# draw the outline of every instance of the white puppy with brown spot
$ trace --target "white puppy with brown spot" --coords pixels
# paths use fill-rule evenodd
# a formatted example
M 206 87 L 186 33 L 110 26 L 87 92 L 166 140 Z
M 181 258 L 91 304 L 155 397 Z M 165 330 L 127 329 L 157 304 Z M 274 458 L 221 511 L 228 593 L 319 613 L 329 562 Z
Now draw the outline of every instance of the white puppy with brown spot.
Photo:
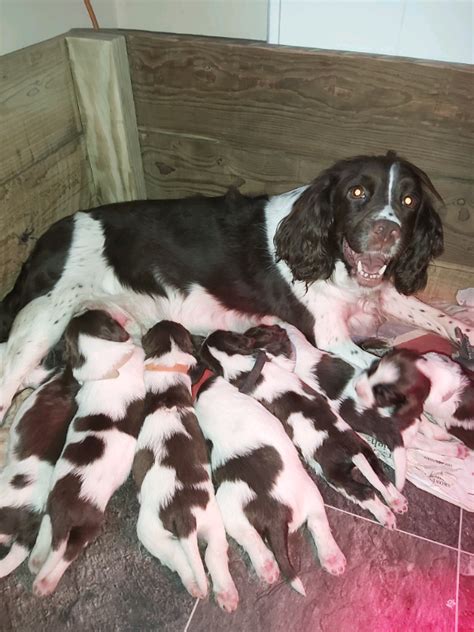
M 279 575 L 278 565 L 295 591 L 305 594 L 303 585 L 288 557 L 287 536 L 305 523 L 312 534 L 322 566 L 330 573 L 338 575 L 344 572 L 346 561 L 331 532 L 321 495 L 300 461 L 297 451 L 278 420 L 256 401 L 219 376 L 213 376 L 205 382 L 197 394 L 196 409 L 198 420 L 205 437 L 212 443 L 211 460 L 217 499 L 227 533 L 245 549 L 259 577 L 268 583 L 274 583 Z M 205 342 L 200 353 L 206 355 Z
M 145 382 L 147 394 L 145 401 L 145 420 L 138 439 L 133 468 L 134 479 L 139 489 L 140 510 L 137 525 L 137 534 L 144 546 L 164 564 L 179 575 L 185 587 L 193 597 L 205 598 L 208 589 L 206 575 L 198 546 L 198 538 L 206 542 L 205 562 L 211 575 L 214 593 L 219 606 L 230 613 L 238 606 L 238 593 L 228 568 L 228 546 L 224 527 L 212 485 L 208 450 L 193 409 L 189 371 L 196 363 L 190 334 L 182 325 L 169 321 L 161 321 L 146 333 L 142 341 L 146 356 L 145 367 Z

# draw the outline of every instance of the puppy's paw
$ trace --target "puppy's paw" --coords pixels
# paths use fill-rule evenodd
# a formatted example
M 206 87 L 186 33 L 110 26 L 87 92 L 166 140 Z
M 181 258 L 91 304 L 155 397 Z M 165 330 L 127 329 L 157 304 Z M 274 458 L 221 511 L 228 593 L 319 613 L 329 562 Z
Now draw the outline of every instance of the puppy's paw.
M 266 560 L 262 565 L 257 571 L 259 578 L 269 584 L 275 583 L 279 578 L 280 574 L 278 566 L 275 560 L 270 558 L 271 559 Z
M 393 511 L 398 514 L 405 514 L 408 510 L 408 502 L 406 498 L 401 494 L 397 490 L 397 496 L 393 497 L 390 501 L 390 506 Z
M 341 575 L 344 573 L 346 566 L 346 559 L 342 551 L 338 550 L 326 557 L 321 561 L 323 568 L 331 574 L 336 576 Z
M 57 582 L 53 582 L 46 577 L 40 580 L 36 580 L 33 584 L 33 592 L 36 596 L 41 597 L 47 596 L 53 593 L 57 585 Z
M 457 458 L 464 460 L 465 459 L 470 455 L 470 451 L 468 447 L 463 444 L 458 444 L 457 447 L 457 455 L 456 453 Z
M 192 597 L 197 598 L 202 600 L 206 598 L 207 596 L 207 591 L 205 592 L 199 588 L 198 584 L 194 581 L 193 583 L 186 587 L 189 593 Z
M 396 519 L 394 515 L 388 508 L 385 516 L 381 522 L 381 524 L 385 527 L 390 530 L 395 530 L 396 528 Z
M 237 589 L 233 586 L 229 586 L 224 590 L 216 593 L 215 597 L 218 604 L 223 610 L 230 613 L 236 611 L 239 601 L 239 597 Z

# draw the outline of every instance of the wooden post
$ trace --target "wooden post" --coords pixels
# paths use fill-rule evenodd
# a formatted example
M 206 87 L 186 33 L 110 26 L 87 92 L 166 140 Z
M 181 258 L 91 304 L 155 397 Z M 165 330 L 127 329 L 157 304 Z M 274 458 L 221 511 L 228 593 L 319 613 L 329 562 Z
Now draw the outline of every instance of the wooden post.
M 71 31 L 67 39 L 72 71 L 76 87 L 80 113 L 86 137 L 87 148 L 99 204 L 146 198 L 146 191 L 129 68 L 125 37 L 119 34 L 85 31 Z

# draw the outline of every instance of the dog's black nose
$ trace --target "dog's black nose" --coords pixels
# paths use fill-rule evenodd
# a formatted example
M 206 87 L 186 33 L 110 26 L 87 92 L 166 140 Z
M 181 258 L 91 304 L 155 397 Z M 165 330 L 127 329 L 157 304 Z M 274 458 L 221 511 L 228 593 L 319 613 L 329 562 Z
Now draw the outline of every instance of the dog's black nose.
M 401 234 L 399 225 L 393 221 L 381 219 L 374 222 L 371 232 L 372 234 L 372 241 L 371 246 L 378 249 L 385 247 L 394 245 L 399 239 Z

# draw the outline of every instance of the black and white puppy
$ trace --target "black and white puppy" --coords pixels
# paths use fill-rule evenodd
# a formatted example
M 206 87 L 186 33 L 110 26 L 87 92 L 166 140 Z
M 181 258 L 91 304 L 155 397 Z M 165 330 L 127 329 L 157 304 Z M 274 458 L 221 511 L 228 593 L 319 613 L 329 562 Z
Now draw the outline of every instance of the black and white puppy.
M 69 424 L 77 408 L 75 398 L 79 385 L 68 368 L 57 372 L 42 384 L 22 403 L 13 420 L 10 432 L 6 464 L 0 476 L 0 543 L 12 545 L 5 557 L 0 560 L 0 578 L 8 575 L 26 559 L 34 545 L 50 489 L 51 478 L 54 468 L 63 448 Z
M 453 434 L 466 443 L 468 448 L 474 449 L 474 380 L 471 372 L 446 356 L 436 353 L 419 354 L 413 351 L 404 349 L 395 349 L 374 362 L 369 370 L 365 371 L 359 379 L 356 387 L 360 396 L 368 405 L 391 406 L 398 417 L 405 418 L 410 425 L 410 438 L 408 445 L 452 456 L 465 457 L 467 453 L 460 444 L 438 443 L 449 440 Z M 436 420 L 437 424 L 420 419 L 422 409 Z M 421 429 L 422 435 L 416 433 Z
M 66 332 L 66 361 L 81 386 L 76 396 L 77 410 L 68 430 L 65 446 L 53 472 L 51 489 L 36 543 L 30 558 L 30 570 L 40 569 L 32 587 L 37 595 L 46 595 L 53 592 L 65 571 L 87 545 L 98 535 L 104 520 L 104 513 L 111 496 L 126 479 L 132 467 L 137 437 L 142 423 L 145 392 L 143 369 L 144 353 L 141 347 L 135 346 L 124 329 L 104 311 L 88 311 L 70 322 Z
M 0 342 L 6 341 L 0 385 L 0 419 L 26 376 L 61 336 L 70 318 L 82 310 L 86 302 L 108 298 L 126 310 L 145 330 L 164 317 L 180 322 L 194 333 L 207 334 L 217 329 L 242 331 L 270 316 L 297 325 L 309 340 L 365 369 L 373 358 L 350 340 L 350 321 L 373 311 L 434 331 L 455 341 L 458 327 L 474 345 L 474 329 L 411 296 L 426 285 L 429 262 L 443 251 L 443 232 L 439 214 L 440 198 L 425 172 L 390 151 L 386 155 L 353 157 L 330 166 L 306 186 L 275 196 L 244 197 L 235 191 L 218 198 L 193 197 L 188 199 L 131 201 L 78 213 L 54 224 L 36 243 L 11 292 L 0 302 Z
M 190 334 L 182 325 L 168 321 L 162 321 L 147 332 L 141 341 L 146 355 L 145 368 L 146 399 L 145 404 L 145 421 L 138 437 L 133 469 L 134 478 L 139 490 L 140 510 L 137 525 L 137 534 L 144 546 L 165 565 L 177 572 L 189 593 L 195 597 L 204 598 L 207 593 L 207 580 L 198 545 L 198 537 L 207 542 L 205 560 L 211 575 L 216 600 L 225 611 L 233 612 L 238 604 L 238 593 L 229 571 L 226 534 L 214 493 L 207 447 L 194 412 L 189 371 L 196 363 Z
M 250 394 L 282 422 L 283 426 L 305 461 L 335 489 L 374 515 L 379 522 L 389 528 L 395 528 L 395 516 L 380 500 L 375 491 L 379 492 L 390 507 L 400 514 L 407 510 L 407 502 L 387 477 L 369 445 L 333 411 L 326 397 L 310 388 L 292 371 L 294 367 L 291 344 L 285 331 L 277 326 L 252 328 L 244 334 L 222 331 L 215 332 L 206 339 L 202 352 L 203 359 L 210 368 L 239 388 Z M 265 357 L 258 376 L 249 384 L 253 373 L 263 351 Z
M 219 375 L 207 380 L 198 392 L 195 406 L 200 426 L 206 438 L 212 443 L 211 464 L 216 491 L 216 497 L 227 533 L 237 541 L 247 552 L 259 578 L 268 583 L 278 580 L 279 568 L 295 590 L 305 595 L 304 586 L 288 558 L 287 536 L 306 522 L 316 545 L 321 565 L 330 573 L 338 575 L 345 570 L 345 559 L 333 537 L 328 523 L 323 501 L 318 489 L 303 467 L 296 450 L 278 420 L 254 399 L 244 394 Z M 202 351 L 206 354 L 205 343 Z

